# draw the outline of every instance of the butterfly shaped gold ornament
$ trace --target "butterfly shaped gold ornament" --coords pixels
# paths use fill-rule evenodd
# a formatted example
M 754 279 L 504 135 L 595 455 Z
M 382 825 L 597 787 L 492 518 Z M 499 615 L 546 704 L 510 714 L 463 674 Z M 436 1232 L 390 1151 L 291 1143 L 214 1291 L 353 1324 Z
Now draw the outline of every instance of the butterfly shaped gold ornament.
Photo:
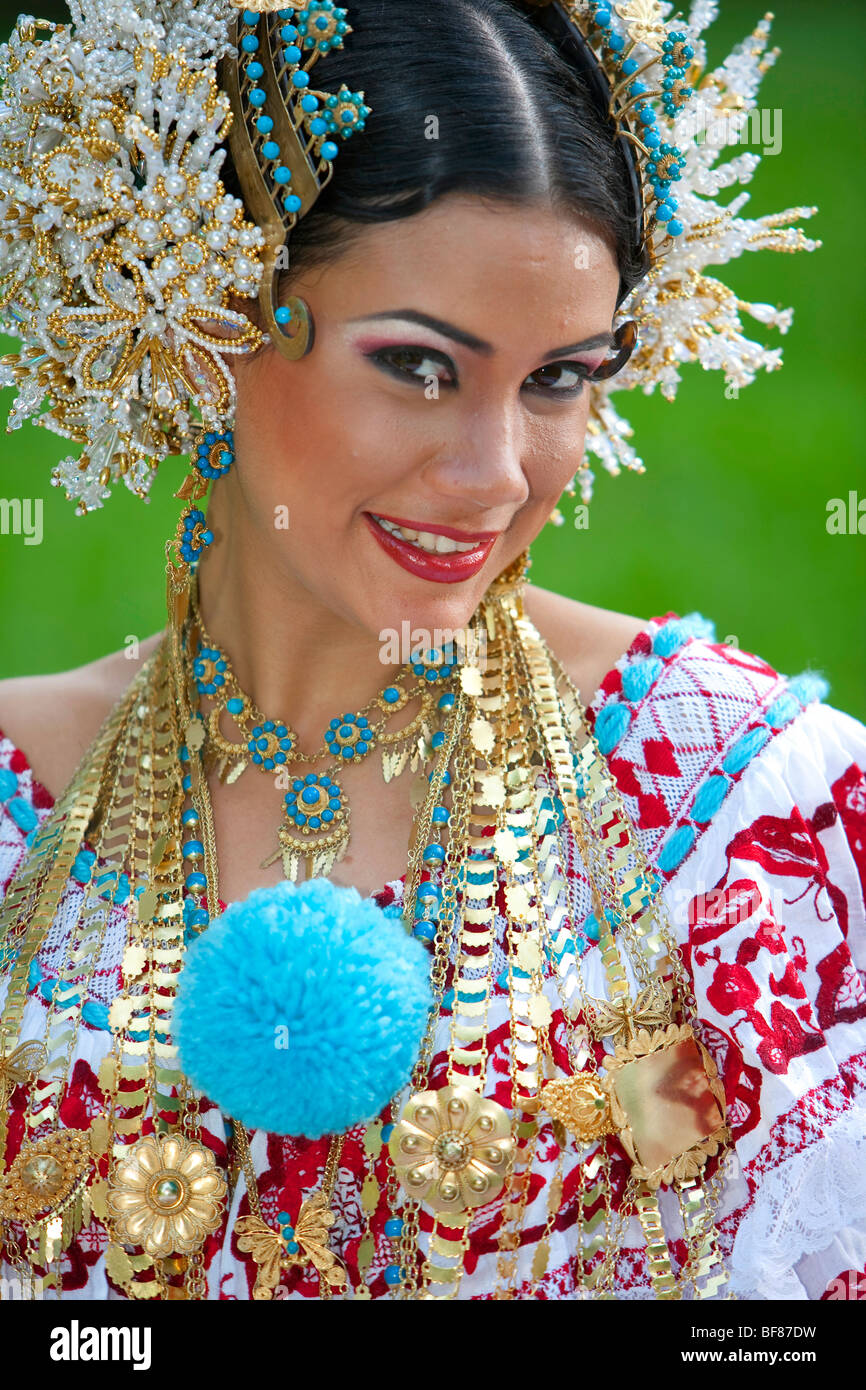
M 239 1250 L 251 1254 L 258 1268 L 253 1298 L 259 1300 L 271 1299 L 284 1271 L 312 1264 L 323 1281 L 333 1289 L 343 1289 L 346 1284 L 346 1273 L 338 1259 L 328 1248 L 328 1232 L 336 1218 L 323 1191 L 319 1190 L 303 1203 L 295 1226 L 284 1226 L 277 1232 L 255 1215 L 239 1218 L 235 1224 Z
M 0 1055 L 0 1108 L 4 1108 L 9 1098 L 16 1087 L 27 1082 L 45 1065 L 47 1054 L 45 1047 L 37 1041 L 26 1041 L 8 1054 Z

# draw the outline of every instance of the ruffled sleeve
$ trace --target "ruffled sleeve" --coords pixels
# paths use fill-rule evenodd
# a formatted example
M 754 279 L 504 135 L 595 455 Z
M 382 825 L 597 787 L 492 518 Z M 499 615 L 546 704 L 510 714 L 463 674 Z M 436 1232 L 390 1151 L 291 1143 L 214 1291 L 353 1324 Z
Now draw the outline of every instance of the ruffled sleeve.
M 694 613 L 643 635 L 594 701 L 595 727 L 647 852 L 664 879 L 664 900 L 693 975 L 702 1032 L 724 1080 L 734 1143 L 723 1170 L 726 1181 L 719 1216 L 734 1291 L 741 1297 L 788 1300 L 854 1297 L 866 1274 L 866 727 L 824 702 L 829 687 L 817 672 L 785 678 L 757 656 L 714 642 L 711 625 Z

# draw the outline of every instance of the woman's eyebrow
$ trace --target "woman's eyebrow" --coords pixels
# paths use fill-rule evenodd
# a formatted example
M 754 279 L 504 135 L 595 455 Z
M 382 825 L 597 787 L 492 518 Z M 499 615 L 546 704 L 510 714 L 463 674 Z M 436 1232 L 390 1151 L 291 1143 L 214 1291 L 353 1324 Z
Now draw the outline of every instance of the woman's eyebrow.
M 491 355 L 496 352 L 492 344 L 447 322 L 412 309 L 401 309 L 390 311 L 385 311 L 349 320 L 350 324 L 367 321 L 399 319 L 423 326 L 472 350 L 484 355 Z M 601 346 L 613 346 L 616 342 L 612 331 L 604 331 L 596 334 L 580 342 L 570 344 L 553 350 L 542 357 L 544 362 Z

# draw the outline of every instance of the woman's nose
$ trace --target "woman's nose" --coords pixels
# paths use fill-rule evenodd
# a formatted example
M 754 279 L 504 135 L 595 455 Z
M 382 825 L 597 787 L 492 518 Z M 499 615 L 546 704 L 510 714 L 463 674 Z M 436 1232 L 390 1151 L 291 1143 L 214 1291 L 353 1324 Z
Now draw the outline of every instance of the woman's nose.
M 424 479 L 439 495 L 460 499 L 477 510 L 491 510 L 497 507 L 519 508 L 529 499 L 530 489 L 524 468 L 524 434 L 521 426 L 508 411 L 488 409 L 474 414 L 471 420 L 458 425 L 452 438 L 442 444 L 425 466 Z

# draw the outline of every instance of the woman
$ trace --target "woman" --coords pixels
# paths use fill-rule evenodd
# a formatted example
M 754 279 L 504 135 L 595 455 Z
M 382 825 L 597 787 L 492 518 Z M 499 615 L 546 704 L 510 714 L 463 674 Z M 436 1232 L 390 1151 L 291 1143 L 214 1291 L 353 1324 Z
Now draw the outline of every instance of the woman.
M 783 678 L 759 658 L 718 644 L 699 615 L 638 620 L 526 586 L 527 550 L 584 462 L 587 423 L 612 420 L 589 387 L 625 367 L 635 335 L 612 328 L 620 306 L 682 230 L 671 186 L 682 161 L 652 143 L 637 101 L 654 192 L 654 242 L 635 238 L 635 144 L 619 137 L 599 104 L 588 31 L 634 83 L 642 42 L 682 89 L 698 36 L 631 15 L 625 44 L 606 6 L 580 27 L 574 6 L 358 3 L 326 56 L 328 91 L 352 94 L 355 134 L 310 195 L 276 108 L 309 97 L 309 49 L 345 17 L 326 3 L 240 14 L 218 80 L 234 101 L 233 168 L 222 172 L 261 231 L 233 221 L 238 257 L 263 264 L 258 306 L 248 265 L 234 262 L 233 299 L 215 332 L 237 345 L 241 313 L 255 324 L 230 364 L 231 416 L 206 413 L 169 573 L 169 626 L 143 643 L 133 669 L 124 651 L 74 671 L 0 685 L 5 961 L 6 1174 L 0 1194 L 8 1263 L 72 1297 L 724 1297 L 819 1298 L 866 1267 L 863 1143 L 866 730 L 820 701 L 820 680 Z M 95 473 L 91 431 L 88 469 L 61 478 L 85 506 L 136 468 Z M 155 220 L 191 188 L 139 168 Z M 134 221 L 137 252 L 152 269 L 170 249 Z M 52 327 L 62 353 L 80 330 L 80 297 Z M 96 285 L 129 315 L 134 273 Z M 96 6 L 78 19 L 79 38 L 98 33 Z M 150 40 L 171 56 L 177 37 L 168 25 Z M 202 50 L 221 57 L 207 14 Z M 289 270 L 274 264 L 288 222 Z M 96 130 L 109 159 L 118 125 Z M 128 361 L 118 351 L 105 368 L 112 383 Z M 206 518 L 195 504 L 214 480 Z

